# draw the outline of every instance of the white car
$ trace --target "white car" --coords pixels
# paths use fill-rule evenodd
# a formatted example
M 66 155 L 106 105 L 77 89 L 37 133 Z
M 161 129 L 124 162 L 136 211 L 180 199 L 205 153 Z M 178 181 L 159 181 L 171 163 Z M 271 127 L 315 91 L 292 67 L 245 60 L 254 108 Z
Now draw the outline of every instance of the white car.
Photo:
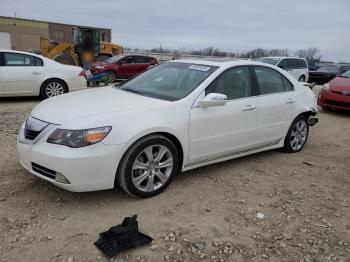
M 77 66 L 63 65 L 47 58 L 32 53 L 26 52 L 0 49 L 0 97 L 11 96 L 41 96 L 43 99 L 69 92 L 87 88 L 86 80 L 82 68 Z
M 263 57 L 259 59 L 259 61 L 278 66 L 279 67 L 287 71 L 296 79 L 301 82 L 307 82 L 309 78 L 309 70 L 307 61 L 303 58 L 293 57 Z
M 140 197 L 152 196 L 164 190 L 178 171 L 184 171 L 206 165 L 276 148 L 283 148 L 290 153 L 301 151 L 306 142 L 309 132 L 309 126 L 316 123 L 317 104 L 313 92 L 293 78 L 283 70 L 263 63 L 250 61 L 216 62 L 192 60 L 179 60 L 166 63 L 151 69 L 119 85 L 62 95 L 42 102 L 36 106 L 21 127 L 18 138 L 18 151 L 21 164 L 34 175 L 70 191 L 88 191 L 110 189 L 118 183 L 128 194 Z

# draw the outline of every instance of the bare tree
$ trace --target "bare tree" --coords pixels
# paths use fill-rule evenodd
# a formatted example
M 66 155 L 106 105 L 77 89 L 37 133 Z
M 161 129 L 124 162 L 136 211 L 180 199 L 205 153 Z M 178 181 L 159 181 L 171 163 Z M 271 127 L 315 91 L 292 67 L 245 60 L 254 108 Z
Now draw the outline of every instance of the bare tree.
M 298 50 L 293 54 L 298 57 L 307 59 L 309 60 L 320 61 L 322 57 L 320 54 L 320 49 L 317 47 L 311 47 L 307 49 L 302 49 Z

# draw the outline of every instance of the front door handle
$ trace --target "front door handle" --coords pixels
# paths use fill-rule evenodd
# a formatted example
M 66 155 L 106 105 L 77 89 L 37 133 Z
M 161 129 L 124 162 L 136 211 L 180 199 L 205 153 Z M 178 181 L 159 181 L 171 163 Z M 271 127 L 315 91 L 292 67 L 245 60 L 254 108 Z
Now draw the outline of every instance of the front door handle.
M 296 101 L 292 98 L 288 98 L 286 102 L 288 104 L 293 103 Z
M 254 105 L 248 105 L 244 106 L 242 110 L 244 111 L 248 111 L 253 110 L 256 108 Z

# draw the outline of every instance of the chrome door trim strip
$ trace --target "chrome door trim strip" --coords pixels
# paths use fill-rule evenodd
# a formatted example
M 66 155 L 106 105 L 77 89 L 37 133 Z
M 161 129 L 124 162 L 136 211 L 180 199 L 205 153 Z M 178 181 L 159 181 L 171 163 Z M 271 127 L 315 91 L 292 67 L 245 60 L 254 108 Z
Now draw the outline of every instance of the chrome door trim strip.
M 207 159 L 194 162 L 184 165 L 185 168 L 188 167 L 204 163 L 209 162 L 223 158 L 224 158 L 228 157 L 245 153 L 252 151 L 253 151 L 267 147 L 274 146 L 272 145 L 277 145 L 281 140 L 283 138 L 280 138 L 276 140 L 267 144 L 266 144 L 259 146 L 238 151 L 215 157 Z

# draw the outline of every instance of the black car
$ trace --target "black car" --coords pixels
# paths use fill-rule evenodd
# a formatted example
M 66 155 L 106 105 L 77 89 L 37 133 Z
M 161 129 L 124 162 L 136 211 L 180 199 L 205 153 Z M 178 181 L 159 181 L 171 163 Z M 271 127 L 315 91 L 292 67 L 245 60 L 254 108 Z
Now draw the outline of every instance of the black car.
M 344 65 L 329 64 L 327 65 L 322 65 L 321 67 L 314 71 L 310 71 L 309 74 L 309 78 L 308 82 L 310 83 L 323 84 L 327 83 L 337 76 L 338 75 L 350 69 L 350 66 Z

